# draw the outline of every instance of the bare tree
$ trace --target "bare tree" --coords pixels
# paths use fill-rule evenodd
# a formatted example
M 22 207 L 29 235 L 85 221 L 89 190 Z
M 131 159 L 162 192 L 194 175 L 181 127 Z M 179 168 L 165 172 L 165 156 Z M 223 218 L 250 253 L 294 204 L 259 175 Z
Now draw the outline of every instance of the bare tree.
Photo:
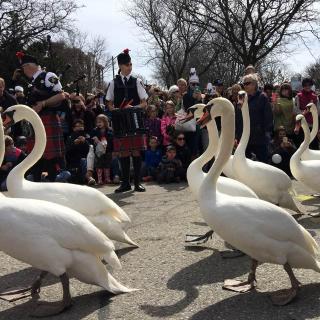
M 19 40 L 20 44 L 23 45 L 30 43 L 41 38 L 49 32 L 58 32 L 69 28 L 71 20 L 70 15 L 76 11 L 79 7 L 74 0 L 65 0 L 61 1 L 49 0 L 9 0 L 11 1 L 0 0 L 0 48 L 4 47 L 15 39 Z
M 320 60 L 319 58 L 316 62 L 311 64 L 307 66 L 305 70 L 305 74 L 309 77 L 311 77 L 314 81 L 317 88 L 319 88 L 320 86 Z
M 10 82 L 13 70 L 17 67 L 17 60 L 14 53 L 19 50 L 25 50 L 33 43 L 43 41 L 46 35 L 59 32 L 71 28 L 72 22 L 70 16 L 80 7 L 76 4 L 76 0 L 65 0 L 61 1 L 49 0 L 9 0 L 11 1 L 0 0 L 0 75 Z
M 190 66 L 190 57 L 200 48 L 205 51 L 205 61 L 198 72 L 201 76 L 208 69 L 216 55 L 216 50 L 212 45 L 214 42 L 214 34 L 206 32 L 206 30 L 195 25 L 188 23 L 187 20 L 191 18 L 190 14 L 172 0 L 132 0 L 133 5 L 125 11 L 143 31 L 143 39 L 149 48 L 148 55 L 150 59 L 149 61 L 153 61 L 156 67 L 157 73 L 162 74 L 161 79 L 167 86 L 176 82 L 178 78 L 187 76 Z
M 208 31 L 216 33 L 229 44 L 232 49 L 233 59 L 244 65 L 252 64 L 256 64 L 266 58 L 271 52 L 291 39 L 295 37 L 303 37 L 307 32 L 311 32 L 318 37 L 317 23 L 319 15 L 319 11 L 315 5 L 320 1 L 314 0 L 233 0 L 177 0 L 182 7 L 187 11 L 192 18 L 187 21 Z

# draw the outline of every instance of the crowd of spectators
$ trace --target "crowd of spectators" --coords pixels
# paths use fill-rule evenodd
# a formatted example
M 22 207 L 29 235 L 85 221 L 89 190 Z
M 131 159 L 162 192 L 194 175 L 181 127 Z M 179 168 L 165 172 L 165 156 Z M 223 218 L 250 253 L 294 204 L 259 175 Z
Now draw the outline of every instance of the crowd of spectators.
M 197 103 L 205 103 L 213 98 L 221 96 L 230 100 L 234 105 L 236 116 L 235 146 L 241 137 L 242 131 L 241 105 L 238 99 L 238 91 L 245 90 L 248 95 L 251 134 L 246 152 L 247 157 L 277 166 L 290 175 L 289 159 L 303 140 L 303 132 L 294 133 L 295 114 L 304 113 L 310 127 L 312 127 L 312 118 L 305 106 L 310 102 L 314 102 L 319 109 L 319 100 L 311 78 L 303 78 L 301 91 L 294 91 L 288 81 L 278 85 L 268 84 L 261 86 L 259 77 L 253 66 L 248 66 L 240 82 L 226 88 L 221 80 L 217 79 L 202 89 L 196 71 L 192 68 L 188 80 L 180 79 L 166 91 L 155 85 L 146 85 L 148 96 L 148 104 L 145 110 L 145 125 L 148 141 L 148 148 L 144 153 L 143 159 L 142 180 L 146 182 L 153 181 L 160 183 L 178 182 L 186 180 L 186 172 L 191 161 L 201 154 L 208 145 L 208 134 L 206 128 L 199 128 L 195 122 L 185 127 L 178 126 L 179 117 L 185 115 L 189 107 Z M 104 93 L 94 94 L 66 94 L 67 98 L 62 108 L 59 108 L 59 116 L 63 128 L 65 147 L 65 159 L 57 161 L 54 174 L 42 170 L 41 181 L 64 181 L 91 185 L 118 184 L 121 179 L 121 170 L 118 159 L 118 154 L 113 151 L 112 113 L 108 109 Z M 28 138 L 32 129 L 28 123 L 24 121 L 9 130 L 5 139 L 5 158 L 0 170 L 0 182 L 2 191 L 6 189 L 5 180 L 10 170 L 24 159 L 31 150 L 28 146 Z M 10 92 L 6 88 L 5 81 L 0 78 L 0 101 L 1 111 L 6 110 L 9 106 L 26 102 L 23 87 L 17 86 Z M 314 149 L 319 149 L 320 145 L 320 132 L 310 146 Z M 34 179 L 32 168 L 27 174 L 28 179 Z M 220 121 L 216 119 L 218 130 L 220 130 Z

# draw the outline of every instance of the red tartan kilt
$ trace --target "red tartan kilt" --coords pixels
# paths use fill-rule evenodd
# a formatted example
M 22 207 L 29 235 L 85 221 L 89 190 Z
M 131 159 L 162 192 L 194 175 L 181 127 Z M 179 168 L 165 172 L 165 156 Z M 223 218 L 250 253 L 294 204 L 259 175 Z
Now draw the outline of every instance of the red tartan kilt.
M 65 151 L 63 136 L 63 132 L 61 124 L 59 117 L 55 114 L 47 114 L 43 115 L 39 115 L 42 121 L 45 128 L 47 139 L 46 147 L 42 158 L 47 159 L 59 158 L 64 157 Z M 32 150 L 35 142 L 34 137 L 28 138 L 27 149 L 29 153 Z
M 145 134 L 139 134 L 130 136 L 123 137 L 113 138 L 113 146 L 114 152 L 123 152 L 138 151 L 142 151 L 147 149 L 147 139 Z

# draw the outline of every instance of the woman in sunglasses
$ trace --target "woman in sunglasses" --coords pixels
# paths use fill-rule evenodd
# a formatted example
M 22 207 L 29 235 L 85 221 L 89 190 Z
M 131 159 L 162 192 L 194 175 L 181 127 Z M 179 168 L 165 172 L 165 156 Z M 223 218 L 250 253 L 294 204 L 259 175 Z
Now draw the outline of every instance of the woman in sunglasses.
M 187 169 L 191 162 L 191 153 L 187 145 L 186 146 L 186 141 L 185 136 L 183 132 L 175 132 L 174 141 L 173 145 L 175 146 L 176 150 L 176 158 L 180 160 L 182 164 L 182 179 L 186 180 L 186 173 Z

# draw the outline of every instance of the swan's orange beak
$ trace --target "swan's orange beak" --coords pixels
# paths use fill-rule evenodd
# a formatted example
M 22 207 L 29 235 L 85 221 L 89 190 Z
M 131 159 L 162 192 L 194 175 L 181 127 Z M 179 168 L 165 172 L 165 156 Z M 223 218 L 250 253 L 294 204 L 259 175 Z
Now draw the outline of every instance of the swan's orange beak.
M 298 135 L 301 127 L 301 120 L 297 120 L 299 121 L 296 121 L 296 124 L 294 129 L 294 133 L 297 135 Z
M 211 116 L 209 112 L 206 110 L 202 116 L 197 122 L 197 124 L 201 126 L 202 129 L 211 119 Z

